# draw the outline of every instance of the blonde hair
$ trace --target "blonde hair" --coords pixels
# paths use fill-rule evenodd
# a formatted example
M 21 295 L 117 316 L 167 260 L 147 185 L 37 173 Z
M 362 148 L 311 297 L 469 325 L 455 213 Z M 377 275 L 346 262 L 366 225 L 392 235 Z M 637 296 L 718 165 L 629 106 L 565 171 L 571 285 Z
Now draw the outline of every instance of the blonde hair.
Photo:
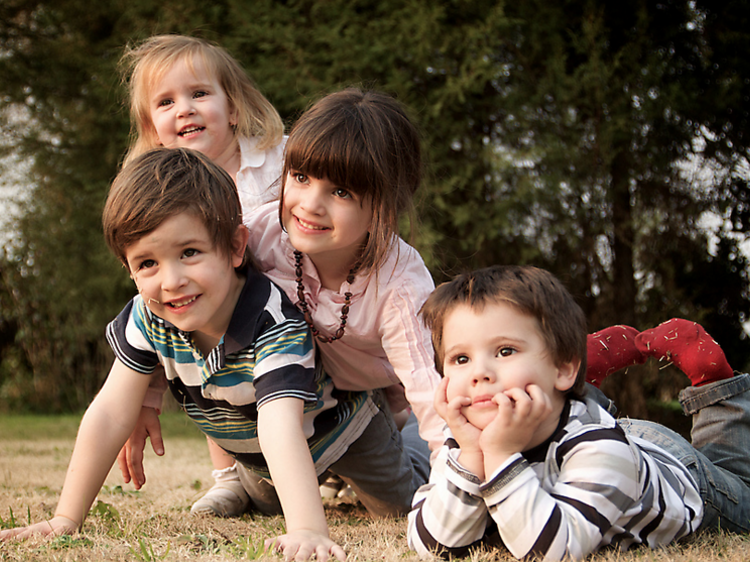
M 373 214 L 368 237 L 357 265 L 360 271 L 377 272 L 398 240 L 399 217 L 404 214 L 412 218 L 414 214 L 413 196 L 422 182 L 422 168 L 420 135 L 403 106 L 394 98 L 381 92 L 349 88 L 325 96 L 304 113 L 292 128 L 285 149 L 280 207 L 280 216 L 283 208 L 284 188 L 290 170 L 330 181 L 353 192 L 372 204 Z
M 205 66 L 206 70 L 214 76 L 224 91 L 232 108 L 236 110 L 238 120 L 235 133 L 240 136 L 259 138 L 258 149 L 264 149 L 275 146 L 281 142 L 284 130 L 283 122 L 275 108 L 258 90 L 242 67 L 227 51 L 215 44 L 199 38 L 178 35 L 153 36 L 134 46 L 128 46 L 120 61 L 122 78 L 127 87 L 130 101 L 131 139 L 125 160 L 125 165 L 139 155 L 159 145 L 151 118 L 148 101 L 150 91 L 174 64 L 183 61 L 193 70 L 197 59 Z

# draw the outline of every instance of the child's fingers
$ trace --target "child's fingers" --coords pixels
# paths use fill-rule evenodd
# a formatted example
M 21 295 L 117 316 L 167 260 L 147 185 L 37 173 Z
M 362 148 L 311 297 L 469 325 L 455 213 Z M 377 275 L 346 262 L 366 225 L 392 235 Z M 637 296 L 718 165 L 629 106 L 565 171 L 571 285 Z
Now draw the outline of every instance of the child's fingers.
M 125 446 L 128 452 L 127 457 L 128 469 L 133 481 L 134 486 L 138 490 L 144 485 L 146 480 L 145 473 L 143 466 L 143 447 L 145 447 L 145 441 L 141 446 L 133 444 L 129 441 Z
M 160 456 L 164 455 L 164 444 L 161 429 L 159 417 L 155 412 L 151 415 L 147 416 L 145 422 L 145 429 L 151 442 L 152 447 L 155 453 Z M 144 449 L 145 447 L 145 436 L 144 438 Z
M 164 445 L 162 437 L 161 432 L 154 434 L 150 434 L 150 439 L 153 450 L 155 454 L 159 456 L 163 456 L 165 451 L 164 450 Z
M 550 397 L 537 385 L 532 384 L 528 386 L 526 390 L 531 399 L 531 403 L 532 409 L 531 414 L 536 417 L 543 418 L 550 414 L 552 410 L 552 405 Z
M 337 560 L 341 562 L 345 562 L 347 557 L 345 552 L 343 548 L 338 545 L 334 545 L 330 550 L 330 554 L 334 556 Z
M 445 418 L 447 414 L 447 409 L 448 405 L 447 398 L 447 378 L 444 377 L 440 382 L 435 392 L 434 401 L 433 401 L 435 409 L 440 417 Z
M 126 448 L 127 446 L 125 444 L 118 454 L 117 459 L 118 465 L 121 471 L 124 483 L 128 484 L 131 480 L 131 477 L 128 465 Z

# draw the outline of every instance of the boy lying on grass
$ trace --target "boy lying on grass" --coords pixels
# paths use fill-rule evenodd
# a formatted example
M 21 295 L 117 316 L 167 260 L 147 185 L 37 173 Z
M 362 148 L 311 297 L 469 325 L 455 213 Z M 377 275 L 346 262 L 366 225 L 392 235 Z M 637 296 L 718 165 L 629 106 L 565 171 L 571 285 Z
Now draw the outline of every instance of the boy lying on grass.
M 669 358 L 688 375 L 694 385 L 681 391 L 680 400 L 686 413 L 693 415 L 692 445 L 671 430 L 650 421 L 616 420 L 599 404 L 609 403 L 594 386 L 585 387 L 587 342 L 585 316 L 566 289 L 549 272 L 529 267 L 497 267 L 462 275 L 436 289 L 421 311 L 432 335 L 438 369 L 444 377 L 435 399 L 436 410 L 447 423 L 445 444 L 432 468 L 430 482 L 417 491 L 409 518 L 408 542 L 420 555 L 463 556 L 470 547 L 481 544 L 503 546 L 519 559 L 533 554 L 545 560 L 580 559 L 610 544 L 626 549 L 641 543 L 656 548 L 702 529 L 722 529 L 746 534 L 750 525 L 750 391 L 750 375 L 734 375 L 719 347 L 697 324 L 676 319 L 640 334 L 628 327 L 617 326 L 592 336 L 590 375 L 599 382 L 610 371 L 610 362 L 642 363 L 648 356 Z M 613 334 L 611 345 L 600 346 Z

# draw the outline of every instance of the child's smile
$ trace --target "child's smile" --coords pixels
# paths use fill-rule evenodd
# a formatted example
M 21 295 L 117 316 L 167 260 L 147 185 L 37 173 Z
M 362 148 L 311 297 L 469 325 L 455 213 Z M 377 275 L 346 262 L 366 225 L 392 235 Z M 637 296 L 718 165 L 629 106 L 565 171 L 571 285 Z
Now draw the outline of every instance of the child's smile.
M 238 147 L 231 124 L 236 122 L 236 112 L 232 107 L 226 94 L 213 76 L 206 70 L 202 60 L 196 59 L 190 67 L 185 60 L 176 62 L 155 85 L 151 90 L 149 106 L 151 120 L 159 143 L 167 147 L 181 147 L 199 150 L 217 163 L 223 166 L 237 154 Z
M 283 223 L 289 235 L 290 241 L 294 248 L 308 255 L 320 272 L 322 264 L 345 274 L 356 263 L 368 234 L 373 214 L 371 204 L 345 188 L 337 186 L 327 179 L 319 179 L 292 171 L 286 178 L 283 195 Z M 336 290 L 340 287 L 330 287 Z
M 228 326 L 242 283 L 234 268 L 241 264 L 242 257 L 234 255 L 230 258 L 217 250 L 213 241 L 202 220 L 192 213 L 183 212 L 164 221 L 158 228 L 147 234 L 126 249 L 127 262 L 132 275 L 147 306 L 153 313 L 177 326 L 181 330 L 193 333 L 216 345 Z

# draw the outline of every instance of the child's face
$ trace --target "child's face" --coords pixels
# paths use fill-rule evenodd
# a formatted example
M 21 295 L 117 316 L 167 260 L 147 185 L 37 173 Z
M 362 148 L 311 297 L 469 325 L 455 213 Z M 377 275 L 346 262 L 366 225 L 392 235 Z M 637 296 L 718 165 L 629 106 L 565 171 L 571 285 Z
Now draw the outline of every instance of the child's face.
M 216 80 L 205 68 L 203 62 L 196 58 L 192 72 L 185 59 L 174 64 L 154 86 L 150 92 L 149 106 L 151 118 L 159 143 L 166 147 L 173 148 L 181 147 L 194 149 L 203 153 L 216 163 L 222 165 L 236 154 L 237 146 L 232 127 L 237 121 L 236 111 L 232 108 L 226 94 Z
M 308 255 L 316 265 L 325 262 L 337 264 L 345 269 L 351 268 L 358 258 L 368 233 L 373 214 L 370 202 L 326 180 L 303 175 L 292 170 L 287 177 L 284 189 L 284 202 L 282 216 L 283 224 L 289 235 L 291 244 L 298 250 Z
M 457 306 L 446 315 L 443 332 L 443 344 L 445 353 L 443 367 L 445 376 L 448 380 L 446 393 L 448 401 L 460 396 L 471 398 L 471 404 L 462 408 L 461 412 L 471 424 L 483 430 L 494 418 L 497 413 L 497 405 L 491 400 L 495 395 L 513 388 L 527 389 L 528 385 L 537 385 L 552 401 L 554 417 L 552 430 L 556 424 L 565 401 L 562 391 L 569 389 L 575 381 L 577 364 L 555 365 L 539 330 L 537 320 L 505 303 L 488 303 L 481 310 L 462 304 Z
M 242 264 L 243 236 L 246 243 L 246 229 L 237 229 L 237 249 L 230 257 L 217 249 L 202 220 L 192 213 L 183 212 L 166 220 L 156 229 L 126 248 L 125 254 L 130 272 L 148 308 L 156 315 L 170 322 L 183 331 L 204 334 L 217 342 L 226 331 L 242 286 L 242 281 L 234 269 Z

